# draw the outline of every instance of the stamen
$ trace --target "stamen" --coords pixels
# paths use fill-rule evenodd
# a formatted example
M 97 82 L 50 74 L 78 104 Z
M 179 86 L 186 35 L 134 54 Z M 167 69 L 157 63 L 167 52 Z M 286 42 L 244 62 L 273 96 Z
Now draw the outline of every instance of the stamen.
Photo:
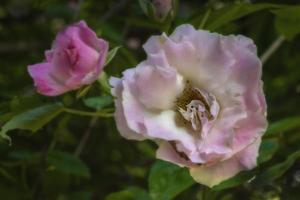
M 186 86 L 181 96 L 176 100 L 177 109 L 181 115 L 183 119 L 189 122 L 193 130 L 203 132 L 207 132 L 211 128 L 213 120 L 217 117 L 219 110 L 219 105 L 214 95 L 204 90 L 199 89 L 194 87 L 188 82 L 187 82 Z
M 187 105 L 186 106 L 186 110 L 182 109 L 184 108 L 179 108 L 178 110 L 181 114 L 184 119 L 191 122 L 193 130 L 201 130 L 201 126 L 200 119 L 198 114 L 199 110 L 200 112 L 203 110 L 205 111 L 205 109 L 203 109 L 203 104 L 200 100 L 193 100 Z

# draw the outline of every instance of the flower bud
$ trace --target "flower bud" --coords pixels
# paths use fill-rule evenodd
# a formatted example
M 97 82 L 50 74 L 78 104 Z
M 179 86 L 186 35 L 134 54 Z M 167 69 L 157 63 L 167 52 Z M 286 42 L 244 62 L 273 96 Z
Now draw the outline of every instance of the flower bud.
M 168 18 L 170 18 L 174 17 L 175 3 L 177 1 L 171 0 L 139 0 L 142 8 L 146 15 L 147 15 L 157 21 L 164 21 Z
M 83 20 L 67 27 L 58 34 L 53 44 L 52 49 L 46 51 L 45 56 L 46 58 L 44 62 L 39 63 L 28 66 L 29 75 L 33 78 L 38 93 L 48 96 L 56 96 L 65 93 L 65 92 L 78 89 L 84 85 L 90 84 L 96 80 L 103 69 L 108 49 L 108 42 L 96 36 L 96 33 L 91 30 Z

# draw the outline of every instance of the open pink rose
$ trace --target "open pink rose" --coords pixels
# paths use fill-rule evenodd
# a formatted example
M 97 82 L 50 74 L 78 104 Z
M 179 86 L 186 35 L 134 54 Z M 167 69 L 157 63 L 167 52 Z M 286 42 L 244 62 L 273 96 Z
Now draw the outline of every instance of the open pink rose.
M 28 66 L 28 70 L 30 75 L 33 79 L 38 92 L 44 95 L 51 96 L 59 95 L 68 91 L 77 89 L 84 85 L 90 84 L 96 80 L 103 68 L 108 50 L 108 44 L 105 40 L 98 38 L 96 34 L 88 27 L 84 21 L 80 21 L 67 27 L 58 34 L 53 44 L 52 49 L 45 52 L 46 59 L 44 62 Z
M 169 38 L 165 34 L 151 37 L 144 46 L 147 55 L 147 59 L 134 68 L 125 71 L 122 78 L 111 78 L 110 82 L 113 87 L 112 93 L 115 97 L 116 111 L 115 116 L 118 129 L 123 136 L 129 139 L 140 140 L 148 139 L 153 140 L 158 144 L 157 157 L 181 166 L 188 167 L 193 178 L 198 182 L 211 187 L 243 170 L 248 170 L 255 167 L 262 135 L 267 127 L 266 112 L 266 104 L 262 88 L 261 73 L 261 63 L 256 53 L 256 47 L 251 39 L 241 36 L 225 36 L 201 30 L 196 30 L 190 25 L 180 25 Z

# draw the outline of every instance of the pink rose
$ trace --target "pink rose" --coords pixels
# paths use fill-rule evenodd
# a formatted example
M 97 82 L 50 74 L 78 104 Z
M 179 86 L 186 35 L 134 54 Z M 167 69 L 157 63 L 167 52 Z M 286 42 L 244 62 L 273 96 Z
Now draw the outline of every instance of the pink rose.
M 115 116 L 118 129 L 122 136 L 129 139 L 140 140 L 148 139 L 153 140 L 158 144 L 157 157 L 164 160 L 189 168 L 191 176 L 198 182 L 211 187 L 243 170 L 249 170 L 255 167 L 262 136 L 267 127 L 266 112 L 266 104 L 262 88 L 261 73 L 261 64 L 256 52 L 256 47 L 251 39 L 241 36 L 225 36 L 201 30 L 196 30 L 190 25 L 180 25 L 169 38 L 165 34 L 151 37 L 144 46 L 147 55 L 147 59 L 134 68 L 125 71 L 122 78 L 111 78 L 110 82 L 113 87 L 112 93 L 115 97 L 116 111 Z
M 75 90 L 81 87 L 81 86 L 90 84 L 95 81 L 103 69 L 108 49 L 108 42 L 102 39 L 98 38 L 96 34 L 88 27 L 84 21 L 80 21 L 67 27 L 58 34 L 53 44 L 52 49 L 45 52 L 46 59 L 44 62 L 28 66 L 28 70 L 30 75 L 33 79 L 38 92 L 44 95 L 51 96 L 56 96 L 71 90 Z

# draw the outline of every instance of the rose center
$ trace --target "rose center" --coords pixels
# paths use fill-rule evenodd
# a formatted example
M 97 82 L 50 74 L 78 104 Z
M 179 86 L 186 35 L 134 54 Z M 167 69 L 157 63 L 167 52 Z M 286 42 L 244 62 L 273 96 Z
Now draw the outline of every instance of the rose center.
M 187 82 L 184 90 L 181 95 L 177 98 L 176 105 L 177 109 L 180 114 L 182 120 L 184 120 L 184 124 L 191 126 L 193 130 L 201 132 L 208 131 L 211 127 L 219 112 L 220 107 L 214 95 L 204 90 L 194 87 L 188 82 Z

